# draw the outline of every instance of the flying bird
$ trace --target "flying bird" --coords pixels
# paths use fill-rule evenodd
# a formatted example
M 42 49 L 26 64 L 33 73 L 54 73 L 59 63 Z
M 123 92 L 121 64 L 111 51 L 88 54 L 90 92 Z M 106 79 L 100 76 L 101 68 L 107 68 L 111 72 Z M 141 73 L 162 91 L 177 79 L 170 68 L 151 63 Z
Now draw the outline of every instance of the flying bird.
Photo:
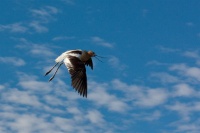
M 51 78 L 50 77 L 49 82 L 54 78 L 58 70 L 63 63 L 65 64 L 67 68 L 69 73 L 71 76 L 71 84 L 74 89 L 82 96 L 87 98 L 87 79 L 86 70 L 85 66 L 90 66 L 92 70 L 93 68 L 93 66 L 92 57 L 96 57 L 97 56 L 93 51 L 89 51 L 77 49 L 78 50 L 70 50 L 63 53 L 55 59 L 56 64 L 47 72 L 46 72 L 45 76 L 48 75 L 58 64 L 58 66 L 55 72 Z M 97 59 L 99 60 L 98 57 Z

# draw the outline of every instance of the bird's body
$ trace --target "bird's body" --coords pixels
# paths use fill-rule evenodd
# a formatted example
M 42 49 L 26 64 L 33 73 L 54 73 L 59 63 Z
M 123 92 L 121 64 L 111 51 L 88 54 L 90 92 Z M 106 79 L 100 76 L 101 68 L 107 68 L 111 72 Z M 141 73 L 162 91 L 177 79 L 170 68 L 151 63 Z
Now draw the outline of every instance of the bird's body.
M 59 65 L 56 71 L 52 77 L 48 80 L 50 81 L 54 78 L 60 66 L 64 63 L 66 66 L 71 76 L 71 84 L 73 88 L 77 90 L 80 95 L 87 97 L 87 78 L 85 65 L 90 66 L 92 70 L 93 69 L 93 65 L 92 58 L 90 58 L 95 56 L 97 55 L 93 52 L 91 51 L 87 51 L 78 49 L 76 50 L 70 50 L 63 53 L 55 59 L 56 64 L 45 74 L 45 76 L 49 74 L 53 69 L 55 66 L 59 64 Z

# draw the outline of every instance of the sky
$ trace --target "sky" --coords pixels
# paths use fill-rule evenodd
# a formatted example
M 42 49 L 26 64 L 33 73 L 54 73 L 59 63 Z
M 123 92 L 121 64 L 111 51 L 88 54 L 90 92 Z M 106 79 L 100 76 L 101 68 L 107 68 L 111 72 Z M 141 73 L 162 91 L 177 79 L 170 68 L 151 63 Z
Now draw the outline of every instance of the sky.
M 81 0 L 1 0 L 0 9 L 0 66 L 1 70 L 0 79 L 0 133 L 96 133 L 196 133 L 200 131 L 200 59 L 200 0 L 194 0 Z M 103 56 L 106 58 L 101 58 L 102 62 L 93 57 L 94 71 L 87 67 L 88 87 L 88 97 L 84 98 L 77 93 L 71 86 L 71 78 L 64 64 L 59 70 L 55 78 L 50 83 L 48 81 L 51 75 L 44 76 L 45 72 L 51 68 L 55 63 L 55 58 L 65 51 L 74 49 L 93 50 L 98 56 Z

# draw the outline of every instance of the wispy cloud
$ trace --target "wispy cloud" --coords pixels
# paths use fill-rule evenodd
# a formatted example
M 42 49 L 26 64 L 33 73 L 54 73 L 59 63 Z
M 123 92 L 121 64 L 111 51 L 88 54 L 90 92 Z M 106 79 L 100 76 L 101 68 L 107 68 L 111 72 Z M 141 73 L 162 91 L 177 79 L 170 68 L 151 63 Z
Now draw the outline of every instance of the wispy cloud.
M 112 81 L 113 86 L 117 86 L 115 88 L 120 90 L 123 91 L 126 96 L 126 98 L 128 101 L 132 101 L 133 104 L 137 106 L 146 107 L 154 107 L 165 103 L 169 96 L 168 93 L 165 89 L 161 88 L 149 88 L 144 86 L 132 85 L 128 85 L 124 83 L 117 79 L 116 79 Z
M 3 90 L 5 87 L 6 86 L 0 85 L 0 90 Z
M 73 36 L 58 36 L 56 37 L 55 37 L 51 40 L 55 41 L 66 40 L 71 40 L 76 38 Z
M 30 21 L 29 26 L 30 27 L 34 29 L 35 31 L 39 33 L 48 32 L 48 28 L 46 27 L 46 23 L 47 24 L 52 21 L 55 20 L 54 14 L 55 16 L 59 11 L 56 7 L 50 6 L 44 6 L 44 7 L 37 9 L 31 9 L 30 12 L 32 13 L 33 19 Z
M 49 47 L 46 47 L 48 46 L 44 44 L 40 44 L 34 43 L 29 41 L 24 38 L 20 38 L 19 40 L 20 44 L 15 47 L 22 49 L 26 49 L 30 54 L 37 56 L 41 58 L 52 57 L 50 56 L 55 56 L 55 53 L 53 52 L 52 51 Z
M 76 4 L 75 3 L 75 0 L 61 0 L 67 4 L 72 5 Z
M 96 88 L 92 90 L 91 91 L 89 95 L 88 99 L 95 103 L 95 105 L 104 106 L 106 106 L 109 110 L 118 112 L 122 112 L 122 113 L 126 111 L 128 109 L 128 105 L 124 102 L 123 103 L 122 99 L 118 98 L 114 95 L 110 94 L 106 91 L 106 86 L 98 84 L 94 82 L 92 83 L 90 83 L 89 87 L 92 88 Z
M 186 26 L 191 27 L 195 26 L 196 25 L 192 22 L 186 22 Z
M 110 56 L 112 57 L 109 57 L 108 63 L 111 64 L 109 65 L 116 69 L 121 71 L 126 69 L 127 67 L 128 66 L 122 63 L 124 62 L 120 61 L 120 59 L 114 56 Z
M 177 52 L 181 52 L 179 51 L 181 50 L 177 49 L 166 47 L 160 45 L 156 47 L 160 50 L 158 51 L 169 53 L 170 52 L 174 52 L 172 53 Z
M 180 82 L 180 80 L 177 76 L 173 75 L 169 74 L 171 73 L 161 72 L 153 72 L 155 73 L 151 73 L 150 78 L 153 79 L 157 79 L 155 80 L 164 84 L 167 84 Z
M 190 121 L 192 117 L 190 116 L 194 115 L 194 112 L 199 112 L 200 110 L 200 102 L 198 101 L 191 102 L 187 103 L 189 102 L 183 103 L 185 102 L 177 102 L 179 101 L 175 102 L 175 103 L 171 105 L 167 105 L 166 108 L 170 109 L 168 110 L 176 111 L 181 117 L 183 121 Z
M 15 57 L 0 57 L 0 61 L 1 63 L 5 63 L 10 64 L 16 66 L 24 66 L 26 63 L 23 59 Z
M 107 42 L 103 39 L 97 36 L 93 36 L 95 37 L 91 37 L 91 42 L 97 45 L 110 48 L 114 47 L 114 44 L 112 43 Z
M 47 23 L 51 20 L 55 20 L 54 19 L 53 15 L 57 14 L 59 11 L 56 7 L 50 6 L 46 6 L 38 9 L 31 9 L 30 11 L 35 18 L 37 20 L 42 23 Z
M 100 125 L 104 122 L 103 115 L 97 110 L 92 110 L 88 111 L 88 112 L 86 116 L 86 119 L 87 117 L 90 121 L 92 123 Z
M 199 65 L 200 65 L 200 55 L 199 50 L 195 50 L 193 51 L 185 51 L 183 54 L 183 56 L 185 56 L 196 60 L 196 64 Z
M 12 24 L 0 25 L 0 31 L 7 31 L 15 33 L 24 33 L 29 30 L 28 29 L 23 23 L 14 23 Z
M 35 31 L 39 33 L 48 32 L 48 28 L 42 25 L 40 22 L 36 21 L 33 21 L 28 25 L 35 30 Z
M 163 66 L 170 65 L 168 63 L 160 62 L 156 60 L 154 60 L 147 62 L 146 66 L 147 65 L 152 65 Z
M 181 63 L 183 64 L 175 64 L 170 67 L 170 70 L 175 71 L 177 71 L 182 75 L 191 80 L 192 80 L 196 81 L 194 80 L 200 81 L 200 68 L 198 67 L 192 67 L 185 65 L 187 64 Z
M 175 89 L 174 96 L 185 97 L 192 97 L 196 95 L 196 93 L 193 88 L 189 85 L 185 83 L 182 83 L 175 85 L 174 88 Z
M 149 122 L 154 121 L 160 119 L 160 118 L 162 115 L 162 113 L 160 111 L 156 110 L 155 111 L 146 113 L 134 114 L 133 113 L 133 118 L 136 119 L 140 120 L 141 122 L 141 120 L 146 121 L 151 121 Z
M 162 104 L 167 101 L 168 96 L 167 92 L 163 89 L 150 89 L 146 91 L 141 93 L 140 91 L 137 95 L 137 98 L 135 103 L 140 106 L 147 107 L 152 107 Z
M 31 17 L 29 21 L 13 22 L 15 23 L 7 24 L 0 24 L 0 31 L 6 31 L 14 33 L 33 33 L 33 31 L 37 33 L 49 32 L 48 31 L 48 27 L 46 25 L 52 21 L 56 20 L 55 19 L 54 15 L 58 14 L 59 12 L 59 11 L 56 7 L 50 6 L 45 6 L 38 9 L 30 9 L 30 13 L 31 13 L 33 17 Z
M 21 91 L 16 89 L 12 89 L 12 92 L 9 92 L 3 93 L 2 98 L 6 100 L 8 102 L 10 102 L 24 105 L 35 106 L 41 106 L 40 102 L 39 102 L 37 97 L 33 95 L 28 93 L 25 91 Z

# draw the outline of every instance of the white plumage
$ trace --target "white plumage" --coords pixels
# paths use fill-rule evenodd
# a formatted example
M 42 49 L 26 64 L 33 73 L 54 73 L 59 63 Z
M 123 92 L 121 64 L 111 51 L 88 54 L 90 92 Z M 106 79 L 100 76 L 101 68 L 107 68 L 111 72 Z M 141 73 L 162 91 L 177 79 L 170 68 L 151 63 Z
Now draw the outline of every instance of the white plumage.
M 55 59 L 55 61 L 56 63 L 61 62 L 69 55 L 78 57 L 79 59 L 80 55 L 81 54 L 73 53 L 76 51 L 83 51 L 79 49 L 76 50 L 70 50 L 63 53 Z

